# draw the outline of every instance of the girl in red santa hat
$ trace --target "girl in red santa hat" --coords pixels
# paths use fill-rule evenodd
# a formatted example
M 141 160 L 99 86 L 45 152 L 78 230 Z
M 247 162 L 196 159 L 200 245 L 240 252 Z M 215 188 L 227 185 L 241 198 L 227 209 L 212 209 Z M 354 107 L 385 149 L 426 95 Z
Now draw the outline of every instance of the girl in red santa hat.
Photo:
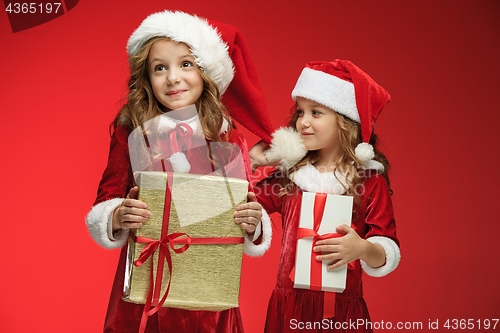
M 390 101 L 390 94 L 350 61 L 335 60 L 331 62 L 310 62 L 303 70 L 291 95 L 296 104 L 288 128 L 274 132 L 270 148 L 261 154 L 265 145 L 258 144 L 251 151 L 251 156 L 267 164 L 278 163 L 279 167 L 255 187 L 257 198 L 268 213 L 277 212 L 281 214 L 283 227 L 282 248 L 276 285 L 269 302 L 266 324 L 266 333 L 299 331 L 310 332 L 340 331 L 371 332 L 369 312 L 363 298 L 362 281 L 362 271 L 371 276 L 384 276 L 396 268 L 400 259 L 399 243 L 393 213 L 390 184 L 388 175 L 389 163 L 379 150 L 377 137 L 372 132 L 376 120 L 385 104 Z M 348 265 L 345 291 L 337 293 L 294 288 L 293 271 L 295 266 L 302 198 L 306 192 L 353 196 L 352 224 L 337 226 L 338 237 L 319 240 L 312 246 L 312 260 L 329 262 L 325 274 Z
M 227 142 L 237 145 L 241 151 L 245 167 L 244 177 L 250 182 L 251 174 L 247 145 L 242 135 L 237 131 L 231 118 L 235 119 L 266 141 L 270 141 L 272 129 L 260 85 L 243 38 L 239 30 L 229 25 L 211 21 L 181 12 L 165 11 L 148 16 L 129 39 L 127 48 L 131 73 L 127 100 L 114 121 L 108 162 L 98 189 L 97 198 L 86 220 L 91 236 L 102 246 L 108 248 L 122 248 L 105 320 L 104 332 L 158 332 L 162 331 L 181 332 L 243 332 L 239 308 L 222 311 L 192 311 L 164 307 L 160 308 L 145 321 L 141 321 L 145 305 L 122 301 L 129 233 L 131 229 L 140 228 L 150 215 L 145 203 L 137 199 L 139 189 L 135 184 L 128 142 L 129 134 L 135 129 L 160 116 L 159 127 L 164 132 L 174 131 L 178 127 L 193 129 L 193 138 L 201 136 L 203 142 Z M 260 204 L 256 202 L 250 184 L 247 204 L 239 205 L 234 220 L 245 230 L 245 253 L 255 256 L 262 255 L 270 245 L 271 230 L 270 221 Z M 172 150 L 161 160 L 165 171 L 197 173 L 191 168 L 194 160 L 202 158 L 199 154 Z

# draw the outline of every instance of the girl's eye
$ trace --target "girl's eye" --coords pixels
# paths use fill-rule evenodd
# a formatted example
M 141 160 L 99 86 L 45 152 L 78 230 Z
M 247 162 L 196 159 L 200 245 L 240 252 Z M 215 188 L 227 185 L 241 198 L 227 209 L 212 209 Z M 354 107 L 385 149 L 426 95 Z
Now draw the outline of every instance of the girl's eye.
M 190 67 L 194 65 L 189 61 L 186 61 L 182 62 L 181 68 L 182 67 Z
M 155 68 L 155 71 L 160 71 L 165 70 L 165 66 L 161 65 L 157 65 Z
M 301 110 L 297 110 L 297 115 L 298 113 L 299 117 L 303 115 L 305 113 Z
M 314 110 L 312 112 L 313 115 L 320 115 L 321 113 L 321 112 Z

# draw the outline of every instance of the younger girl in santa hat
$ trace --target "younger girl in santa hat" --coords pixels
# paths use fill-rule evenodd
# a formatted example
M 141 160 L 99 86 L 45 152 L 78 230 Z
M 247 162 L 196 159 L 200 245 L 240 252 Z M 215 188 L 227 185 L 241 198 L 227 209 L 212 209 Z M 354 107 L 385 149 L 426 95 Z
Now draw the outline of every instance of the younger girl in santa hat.
M 331 62 L 310 62 L 303 70 L 292 93 L 292 97 L 297 103 L 287 129 L 281 129 L 274 133 L 270 149 L 263 152 L 269 162 L 277 161 L 280 167 L 255 187 L 257 198 L 268 213 L 277 212 L 281 214 L 283 227 L 282 246 L 276 285 L 269 302 L 266 324 L 266 333 L 299 331 L 310 332 L 339 331 L 371 331 L 368 311 L 363 297 L 362 282 L 362 271 L 371 276 L 384 276 L 396 268 L 400 259 L 399 246 L 391 201 L 391 193 L 388 175 L 389 163 L 385 157 L 378 149 L 377 137 L 372 132 L 376 120 L 385 104 L 391 100 L 389 94 L 360 69 L 349 61 L 335 60 Z M 290 276 L 295 265 L 301 203 L 303 192 L 323 193 L 353 196 L 352 226 L 343 225 L 337 228 L 342 237 L 319 240 L 315 243 L 313 250 L 316 254 L 316 260 L 331 262 L 327 270 L 332 270 L 348 264 L 346 287 L 342 293 L 332 293 L 303 289 L 296 289 Z M 261 144 L 251 150 L 251 156 L 260 156 Z M 327 313 L 335 316 L 328 318 Z
M 203 142 L 227 142 L 237 145 L 242 152 L 246 178 L 250 182 L 251 174 L 247 145 L 243 137 L 236 129 L 231 116 L 268 142 L 272 127 L 267 115 L 263 95 L 244 41 L 239 30 L 229 25 L 210 21 L 181 12 L 165 11 L 148 16 L 129 39 L 127 48 L 130 67 L 129 91 L 126 103 L 121 109 L 112 125 L 113 131 L 108 162 L 100 183 L 94 205 L 87 217 L 87 225 L 91 235 L 101 246 L 108 248 L 122 248 L 108 307 L 104 328 L 104 332 L 136 332 L 140 330 L 148 332 L 243 332 L 239 308 L 222 311 L 192 311 L 163 307 L 146 320 L 140 321 L 145 306 L 122 301 L 128 241 L 130 229 L 140 228 L 150 215 L 145 203 L 137 199 L 139 187 L 135 186 L 128 142 L 129 134 L 136 128 L 161 115 L 159 126 L 165 132 L 176 130 L 185 131 L 188 126 L 193 130 L 193 138 L 201 135 Z M 257 202 L 250 186 L 247 204 L 238 206 L 235 219 L 245 231 L 245 253 L 252 255 L 262 255 L 269 246 L 271 234 L 270 220 Z M 208 157 L 187 150 L 185 154 L 173 151 L 161 161 L 166 171 L 197 173 L 191 167 L 194 161 Z

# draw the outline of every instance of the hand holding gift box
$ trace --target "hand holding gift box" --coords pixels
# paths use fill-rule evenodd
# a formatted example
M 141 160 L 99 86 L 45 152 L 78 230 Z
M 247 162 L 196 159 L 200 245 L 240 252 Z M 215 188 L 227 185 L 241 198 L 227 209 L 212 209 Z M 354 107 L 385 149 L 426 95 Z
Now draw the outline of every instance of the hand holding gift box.
M 129 137 L 129 148 L 135 179 L 140 188 L 139 200 L 146 203 L 152 215 L 140 228 L 135 230 L 129 242 L 127 268 L 124 286 L 124 300 L 142 304 L 146 304 L 142 323 L 162 306 L 174 307 L 191 310 L 205 310 L 218 311 L 238 306 L 239 290 L 244 232 L 234 221 L 235 207 L 247 201 L 248 183 L 239 147 L 227 142 L 206 142 L 199 124 L 178 123 L 165 130 L 160 116 L 133 131 Z M 172 160 L 172 155 L 182 155 L 183 171 L 191 173 L 174 172 L 178 161 Z
M 291 275 L 294 282 L 294 288 L 317 290 L 329 292 L 325 294 L 325 312 L 324 316 L 332 316 L 332 307 L 334 303 L 334 293 L 344 291 L 346 285 L 347 265 L 345 265 L 333 270 L 327 270 L 327 266 L 331 264 L 327 261 L 316 261 L 316 254 L 313 250 L 314 245 L 317 240 L 335 237 L 340 237 L 343 235 L 337 233 L 336 227 L 343 224 L 350 225 L 352 216 L 353 196 L 343 196 L 321 193 L 317 193 L 303 192 L 300 217 L 296 256 L 296 263 L 295 268 Z
M 233 220 L 234 209 L 228 194 L 232 194 L 235 205 L 245 202 L 249 182 L 237 179 L 225 179 L 221 177 L 155 172 L 142 172 L 140 176 L 141 190 L 140 199 L 147 203 L 152 214 L 148 222 L 136 231 L 129 244 L 129 259 L 127 263 L 129 277 L 125 284 L 125 300 L 143 304 L 148 302 L 148 293 L 155 289 L 153 305 L 159 304 L 159 295 L 167 295 L 162 306 L 175 307 L 192 310 L 222 310 L 238 306 L 240 275 L 243 245 L 243 231 Z M 150 283 L 151 271 L 155 284 Z M 141 265 L 132 265 L 137 259 Z M 158 275 L 162 271 L 163 275 L 159 281 Z M 165 259 L 168 266 L 162 266 Z M 231 186 L 231 192 L 226 187 Z

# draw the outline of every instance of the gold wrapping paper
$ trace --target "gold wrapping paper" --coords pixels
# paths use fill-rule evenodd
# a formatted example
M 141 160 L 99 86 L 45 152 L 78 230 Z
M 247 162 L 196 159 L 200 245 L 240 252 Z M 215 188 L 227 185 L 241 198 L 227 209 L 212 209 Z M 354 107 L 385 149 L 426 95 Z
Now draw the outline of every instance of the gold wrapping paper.
M 179 254 L 169 248 L 173 264 L 172 277 L 169 293 L 163 306 L 193 310 L 201 310 L 220 311 L 238 306 L 243 244 L 191 244 L 188 250 Z M 248 182 L 241 179 L 173 173 L 173 181 L 171 206 L 168 233 L 187 233 L 191 238 L 202 237 L 244 237 L 244 231 L 234 222 L 234 213 L 236 205 L 246 202 Z M 140 192 L 139 199 L 146 203 L 152 215 L 144 225 L 135 231 L 135 235 L 159 240 L 161 235 L 166 184 L 166 172 L 142 172 L 140 176 Z M 150 285 L 151 258 L 138 268 L 132 264 L 139 257 L 142 250 L 147 244 L 135 243 L 130 238 L 123 300 L 141 304 L 145 304 Z M 168 286 L 169 268 L 165 261 L 161 291 L 162 298 Z M 158 249 L 154 254 L 154 278 L 156 279 L 158 260 Z

